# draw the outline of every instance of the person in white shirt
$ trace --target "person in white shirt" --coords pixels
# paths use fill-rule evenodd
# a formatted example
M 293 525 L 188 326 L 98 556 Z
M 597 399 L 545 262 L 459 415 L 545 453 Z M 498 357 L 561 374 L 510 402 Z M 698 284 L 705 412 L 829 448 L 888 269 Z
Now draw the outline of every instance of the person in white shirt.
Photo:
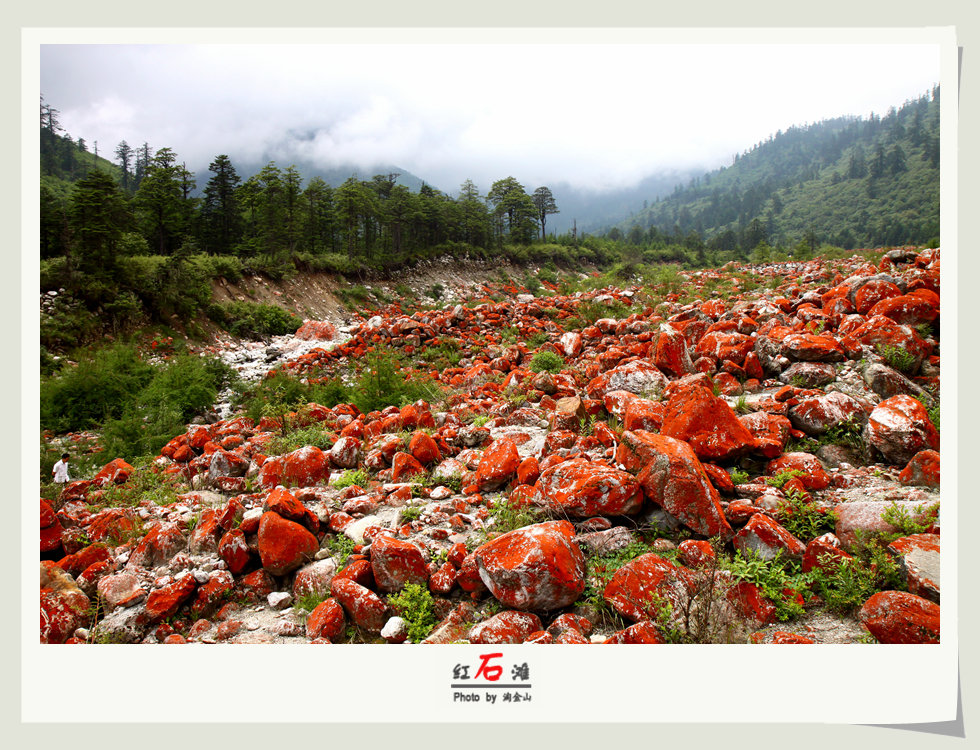
M 54 465 L 53 470 L 54 483 L 59 484 L 67 484 L 70 480 L 68 472 L 68 465 L 69 453 L 63 453 L 59 461 Z

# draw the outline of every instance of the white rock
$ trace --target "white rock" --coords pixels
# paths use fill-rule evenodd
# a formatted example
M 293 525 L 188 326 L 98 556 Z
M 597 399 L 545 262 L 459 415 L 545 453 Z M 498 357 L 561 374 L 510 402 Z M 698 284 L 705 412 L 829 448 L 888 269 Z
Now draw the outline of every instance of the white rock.
M 289 606 L 292 601 L 292 595 L 286 592 L 272 592 L 267 596 L 267 600 L 270 607 L 275 610 L 281 610 Z
M 381 631 L 381 635 L 386 641 L 398 643 L 402 642 L 407 638 L 408 624 L 404 619 L 398 616 L 392 616 L 386 623 Z

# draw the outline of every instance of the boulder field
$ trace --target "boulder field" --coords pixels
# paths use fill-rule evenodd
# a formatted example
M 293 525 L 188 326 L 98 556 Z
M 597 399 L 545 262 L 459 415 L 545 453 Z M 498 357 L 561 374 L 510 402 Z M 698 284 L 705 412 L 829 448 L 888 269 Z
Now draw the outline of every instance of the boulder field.
M 900 250 L 867 257 L 681 272 L 681 293 L 641 285 L 564 293 L 546 280 L 537 296 L 514 284 L 482 290 L 495 296 L 440 309 L 408 311 L 395 303 L 359 319 L 340 341 L 329 324 L 306 323 L 296 357 L 276 363 L 276 371 L 314 381 L 349 371 L 373 351 L 399 352 L 408 378 L 426 378 L 434 397 L 367 413 L 350 404 L 306 404 L 283 418 L 238 416 L 187 426 L 143 469 L 116 458 L 90 479 L 71 482 L 56 499 L 40 501 L 40 638 L 42 643 L 552 643 L 932 643 L 940 640 L 939 407 L 939 249 Z M 449 342 L 458 355 L 448 367 L 425 354 Z M 317 435 L 316 444 L 288 444 L 294 434 Z

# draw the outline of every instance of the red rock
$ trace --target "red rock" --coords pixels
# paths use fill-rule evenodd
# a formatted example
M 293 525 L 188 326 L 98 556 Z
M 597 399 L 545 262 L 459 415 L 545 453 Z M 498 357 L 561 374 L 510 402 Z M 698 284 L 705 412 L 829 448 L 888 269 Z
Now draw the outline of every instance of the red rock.
M 710 566 L 717 556 L 712 546 L 708 541 L 687 539 L 682 541 L 678 545 L 678 559 L 686 566 L 690 568 L 698 568 Z
M 106 560 L 111 560 L 112 556 L 103 544 L 93 544 L 86 547 L 77 553 L 66 556 L 57 562 L 57 566 L 71 575 L 76 576 L 80 574 L 92 564 Z
M 608 391 L 623 390 L 638 394 L 653 394 L 661 391 L 667 383 L 667 379 L 661 371 L 647 361 L 641 360 L 635 360 L 614 368 L 589 382 L 586 389 L 590 398 L 601 399 Z
M 694 366 L 687 347 L 687 343 L 682 333 L 668 323 L 661 323 L 659 327 L 659 334 L 656 338 L 652 353 L 653 364 L 664 373 L 676 377 L 680 377 L 694 372 Z
M 806 490 L 822 490 L 830 485 L 830 477 L 824 469 L 823 465 L 817 457 L 811 454 L 803 452 L 794 452 L 785 454 L 767 464 L 766 470 L 769 475 L 773 476 L 785 471 L 798 471 L 803 473 L 798 478 Z
M 623 630 L 618 631 L 604 641 L 603 644 L 663 644 L 667 643 L 657 626 L 649 621 L 642 621 L 634 624 Z
M 236 575 L 242 572 L 247 566 L 250 560 L 249 548 L 246 542 L 244 533 L 239 529 L 233 529 L 224 534 L 221 538 L 218 545 L 218 553 L 227 565 L 230 572 Z
M 211 573 L 209 581 L 198 588 L 191 606 L 191 616 L 199 618 L 212 613 L 221 607 L 225 602 L 226 597 L 232 592 L 234 585 L 233 575 L 229 571 L 219 570 Z
M 600 515 L 623 515 L 637 512 L 642 505 L 643 493 L 636 479 L 630 474 L 603 464 L 581 459 L 571 459 L 543 471 L 535 487 L 541 498 L 541 503 L 549 507 L 555 507 L 574 516 L 585 517 Z
M 494 441 L 483 453 L 476 475 L 475 481 L 481 492 L 498 488 L 506 484 L 515 474 L 521 462 L 520 456 L 516 445 L 511 439 L 502 438 Z
M 742 363 L 749 352 L 753 350 L 755 339 L 749 336 L 738 333 L 725 333 L 717 331 L 706 333 L 700 340 L 695 348 L 695 353 L 700 356 L 710 355 L 719 360 L 730 360 L 738 364 Z
M 331 587 L 331 595 L 342 605 L 344 610 L 358 627 L 375 634 L 379 634 L 384 626 L 387 614 L 387 606 L 375 593 L 355 582 L 338 576 L 334 578 Z
M 476 561 L 475 553 L 471 552 L 464 557 L 458 568 L 457 575 L 457 583 L 463 591 L 477 596 L 487 589 L 480 575 L 479 567 Z
M 320 449 L 314 446 L 305 446 L 284 456 L 268 459 L 259 470 L 258 481 L 261 486 L 271 488 L 281 484 L 289 486 L 310 486 L 321 482 L 330 477 L 330 462 L 326 454 Z
M 840 392 L 833 392 L 826 395 L 806 399 L 789 409 L 788 416 L 794 427 L 811 436 L 821 436 L 829 430 L 846 424 L 863 422 L 866 412 L 861 403 L 852 397 Z
M 357 467 L 361 457 L 362 442 L 358 437 L 347 435 L 339 438 L 334 444 L 329 451 L 329 457 L 332 464 L 338 468 L 353 469 Z
M 61 547 L 62 528 L 53 509 L 45 500 L 40 499 L 40 540 L 39 545 L 41 553 L 54 551 Z
M 796 362 L 779 375 L 779 380 L 784 383 L 797 385 L 806 388 L 818 388 L 837 380 L 837 369 L 833 364 L 817 362 Z
M 588 639 L 577 630 L 573 628 L 562 628 L 557 630 L 557 634 L 553 636 L 553 643 L 558 644 L 577 644 L 586 645 L 591 643 Z
M 565 629 L 571 629 L 575 630 L 583 635 L 587 636 L 593 631 L 593 624 L 585 617 L 571 613 L 566 613 L 558 616 L 549 626 L 548 631 L 554 635 Z
M 878 592 L 868 599 L 858 613 L 858 618 L 880 643 L 926 644 L 940 642 L 940 607 L 933 602 L 910 593 L 894 591 Z
M 939 433 L 932 424 L 925 407 L 918 401 L 907 395 L 898 395 L 887 399 L 879 403 L 870 414 L 865 435 L 871 445 L 880 452 L 889 463 L 903 465 L 910 461 L 918 451 L 929 449 L 935 450 L 939 448 Z
M 398 452 L 393 456 L 392 465 L 392 474 L 391 481 L 396 483 L 404 481 L 409 481 L 409 478 L 417 474 L 425 474 L 425 469 L 411 454 L 403 452 Z
M 269 573 L 265 570 L 261 568 L 242 577 L 238 583 L 238 587 L 241 592 L 242 596 L 251 601 L 262 601 L 266 599 L 268 595 L 275 590 L 275 582 Z
M 735 548 L 743 552 L 751 551 L 764 560 L 772 560 L 781 549 L 784 558 L 801 559 L 806 547 L 803 543 L 773 519 L 762 513 L 756 513 L 736 535 L 733 541 Z
M 775 458 L 783 452 L 787 443 L 791 426 L 790 420 L 784 416 L 759 411 L 739 417 L 739 421 L 752 434 L 755 445 L 755 452 L 769 459 Z
M 371 566 L 378 588 L 387 592 L 398 592 L 407 584 L 411 583 L 427 586 L 429 576 L 427 567 L 421 550 L 412 542 L 399 540 L 380 534 L 371 542 Z
M 721 493 L 731 495 L 735 493 L 735 485 L 729 473 L 721 467 L 714 464 L 702 462 L 702 468 L 708 476 L 713 486 Z
M 187 541 L 176 524 L 162 522 L 153 525 L 136 547 L 130 556 L 128 565 L 149 568 L 167 563 L 175 555 L 186 548 Z
M 218 625 L 215 638 L 219 641 L 225 641 L 231 639 L 239 633 L 244 625 L 243 621 L 237 620 L 226 620 Z
M 293 596 L 297 599 L 307 594 L 312 594 L 322 597 L 329 596 L 332 580 L 337 572 L 337 563 L 331 558 L 315 561 L 303 567 L 296 572 L 293 583 Z
M 924 533 L 912 535 L 895 540 L 888 545 L 888 552 L 897 559 L 906 576 L 908 592 L 926 598 L 938 604 L 940 600 L 940 537 L 935 534 Z
M 665 412 L 664 404 L 641 398 L 634 398 L 627 405 L 623 415 L 623 429 L 631 431 L 640 430 L 656 431 L 660 429 L 663 423 Z
M 307 509 L 295 496 L 283 487 L 277 487 L 270 492 L 265 501 L 264 510 L 274 512 L 283 518 L 300 523 L 306 516 Z
M 773 633 L 772 644 L 815 644 L 814 640 L 808 637 L 793 633 L 784 631 L 777 631 Z
M 889 318 L 899 324 L 913 326 L 932 323 L 939 315 L 939 308 L 938 301 L 933 301 L 917 294 L 912 294 L 886 299 L 879 302 L 867 313 L 869 317 L 879 315 Z
M 431 436 L 424 432 L 420 431 L 416 431 L 412 436 L 409 445 L 409 451 L 412 455 L 420 464 L 425 465 L 438 462 L 442 460 L 442 455 L 436 442 Z
M 934 450 L 928 449 L 917 452 L 899 475 L 899 481 L 905 485 L 924 486 L 938 489 L 940 485 L 940 454 Z
M 724 517 L 718 493 L 694 452 L 688 444 L 672 438 L 642 431 L 633 433 L 627 432 L 623 435 L 624 444 L 629 443 L 634 446 L 634 452 L 639 448 L 647 462 L 637 478 L 646 496 L 695 532 L 705 536 L 720 536 L 727 541 L 734 533 Z
M 516 473 L 516 480 L 519 485 L 534 485 L 540 477 L 540 466 L 537 457 L 533 456 L 528 456 L 518 465 Z
M 75 630 L 85 624 L 86 616 L 85 611 L 72 606 L 71 602 L 59 593 L 49 588 L 42 587 L 39 594 L 40 614 L 40 643 L 63 643 L 71 637 Z
M 577 599 L 585 587 L 585 565 L 583 553 L 574 542 L 574 527 L 568 521 L 553 521 L 533 525 L 510 532 L 480 546 L 473 552 L 480 578 L 493 595 L 506 606 L 521 610 L 551 611 L 569 605 Z
M 800 361 L 833 362 L 843 361 L 848 358 L 843 348 L 833 336 L 812 334 L 794 334 L 784 338 L 781 345 L 782 354 L 791 359 Z
M 830 541 L 822 537 L 818 537 L 808 542 L 806 546 L 802 560 L 802 571 L 807 572 L 817 569 L 830 573 L 836 570 L 842 560 L 852 560 L 852 556 Z
M 361 556 L 357 559 L 352 555 L 345 567 L 336 574 L 335 578 L 343 578 L 348 579 L 368 588 L 372 588 L 376 585 L 373 568 L 370 562 Z
M 855 311 L 861 315 L 866 315 L 879 302 L 885 299 L 902 296 L 901 290 L 892 282 L 882 279 L 870 279 L 859 287 L 853 295 Z
M 500 613 L 476 625 L 470 630 L 467 638 L 470 643 L 483 645 L 494 644 L 516 644 L 523 643 L 530 634 L 542 630 L 542 623 L 536 614 L 509 610 Z
M 456 569 L 451 562 L 445 561 L 431 576 L 428 583 L 430 591 L 434 594 L 441 596 L 446 596 L 451 592 L 456 583 L 457 575 Z
M 314 556 L 320 547 L 315 536 L 301 525 L 283 518 L 276 513 L 267 510 L 261 517 L 258 532 L 258 548 L 263 567 L 273 575 L 283 575 L 299 567 Z
M 334 642 L 344 633 L 346 626 L 346 620 L 342 606 L 336 599 L 330 598 L 317 605 L 306 620 L 306 634 L 309 639 L 327 638 Z
M 727 600 L 734 605 L 742 616 L 756 621 L 762 624 L 773 623 L 776 619 L 776 607 L 763 594 L 759 587 L 747 581 L 740 581 L 727 590 L 725 595 Z
M 755 447 L 753 436 L 738 419 L 733 410 L 727 403 L 704 388 L 694 387 L 680 392 L 669 400 L 661 431 L 662 435 L 687 442 L 700 459 L 723 461 L 738 457 Z
M 181 605 L 188 601 L 198 587 L 193 575 L 186 574 L 163 588 L 152 591 L 147 598 L 145 614 L 149 623 L 153 624 L 175 615 Z
M 847 353 L 855 359 L 863 355 L 862 345 L 876 350 L 883 347 L 892 347 L 913 355 L 915 359 L 911 371 L 917 371 L 922 361 L 930 354 L 932 347 L 925 341 L 910 327 L 899 325 L 886 316 L 878 315 L 868 318 L 863 324 L 842 336 L 840 343 Z
M 133 467 L 121 458 L 117 458 L 107 464 L 94 476 L 92 481 L 95 486 L 105 486 L 109 484 L 122 484 L 129 478 L 133 471 Z
M 694 579 L 690 572 L 653 553 L 647 553 L 636 558 L 617 570 L 603 591 L 604 600 L 621 615 L 635 622 L 659 618 L 663 605 L 670 606 L 674 618 L 678 618 L 691 595 Z
M 295 333 L 295 337 L 304 340 L 312 340 L 329 341 L 334 339 L 336 335 L 336 328 L 330 323 L 326 321 L 322 321 L 306 320 Z
M 97 586 L 97 591 L 109 611 L 119 607 L 130 607 L 144 600 L 147 595 L 146 591 L 140 586 L 138 576 L 126 572 L 113 575 L 107 575 L 100 579 Z
M 940 503 L 920 503 L 909 501 L 857 501 L 838 504 L 835 509 L 838 519 L 834 532 L 845 549 L 854 549 L 858 544 L 858 536 L 866 540 L 872 536 L 892 534 L 899 530 L 885 521 L 882 516 L 890 507 L 895 506 L 906 513 L 912 519 L 920 523 L 926 523 L 934 518 Z

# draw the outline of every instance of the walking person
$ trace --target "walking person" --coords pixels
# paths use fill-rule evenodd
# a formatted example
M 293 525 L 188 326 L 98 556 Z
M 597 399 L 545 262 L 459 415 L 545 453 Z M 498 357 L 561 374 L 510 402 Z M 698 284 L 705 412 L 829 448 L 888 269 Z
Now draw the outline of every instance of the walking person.
M 55 463 L 52 471 L 53 475 L 53 480 L 55 484 L 66 484 L 71 481 L 68 472 L 68 461 L 70 456 L 69 453 L 63 453 L 60 460 Z

